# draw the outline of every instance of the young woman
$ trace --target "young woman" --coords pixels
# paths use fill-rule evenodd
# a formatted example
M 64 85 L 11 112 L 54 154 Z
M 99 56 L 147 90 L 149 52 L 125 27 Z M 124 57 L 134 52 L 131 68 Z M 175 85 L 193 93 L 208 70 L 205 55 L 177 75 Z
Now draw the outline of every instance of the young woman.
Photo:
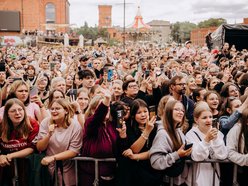
M 7 101 L 5 105 L 4 112 L 4 116 L 0 126 L 0 166 L 3 167 L 0 171 L 0 185 L 12 185 L 13 172 L 13 168 L 12 160 L 16 158 L 23 158 L 27 156 L 33 152 L 35 147 L 32 143 L 32 141 L 38 133 L 39 129 L 38 123 L 34 120 L 30 119 L 27 115 L 25 107 L 23 103 L 19 100 L 14 98 Z M 20 185 L 26 185 L 27 183 L 27 168 L 25 165 L 26 160 L 20 159 L 18 161 L 18 165 L 19 181 Z
M 147 104 L 141 99 L 137 99 L 132 102 L 130 113 L 130 117 L 131 121 L 127 125 L 127 139 L 125 147 L 129 149 L 121 149 L 123 157 L 119 168 L 122 173 L 118 180 L 118 185 L 127 185 L 131 186 L 140 185 L 159 185 L 158 175 L 156 171 L 151 167 L 149 159 L 149 151 L 156 133 L 156 128 L 154 125 L 156 120 L 156 116 L 149 120 L 149 113 Z
M 40 123 L 47 115 L 46 111 L 44 107 L 44 106 L 36 94 L 33 99 L 33 96 L 30 100 L 30 90 L 28 84 L 23 81 L 19 80 L 17 81 L 16 81 L 11 85 L 10 90 L 8 94 L 7 100 L 11 99 L 12 98 L 16 98 L 23 102 L 25 106 L 27 114 L 27 115 L 33 119 L 37 120 Z M 3 116 L 3 112 L 4 108 L 3 106 L 0 110 L 0 115 L 1 119 Z
M 60 161 L 61 164 L 58 163 L 58 166 L 63 166 L 63 173 L 59 168 L 59 182 L 61 186 L 64 181 L 64 185 L 76 185 L 75 172 L 74 162 L 69 160 L 77 155 L 80 151 L 82 144 L 82 129 L 80 125 L 77 121 L 72 119 L 74 114 L 69 102 L 63 99 L 54 100 L 51 104 L 50 111 L 51 116 L 43 120 L 40 126 L 39 133 L 37 137 L 37 142 L 36 146 L 39 151 L 46 151 L 46 157 L 43 158 L 41 162 L 42 166 L 47 164 L 52 177 L 54 175 L 55 161 Z M 63 174 L 63 176 L 60 175 Z
M 45 104 L 46 99 L 47 100 L 49 96 L 49 90 L 50 82 L 49 78 L 47 74 L 41 73 L 38 77 L 36 83 L 37 88 L 38 90 L 38 94 L 43 104 L 44 102 Z
M 218 119 L 219 109 L 218 111 L 220 101 L 220 97 L 218 93 L 214 91 L 207 91 L 204 96 L 204 99 L 208 105 L 212 112 L 213 118 L 214 118 Z
M 181 158 L 189 156 L 191 152 L 192 147 L 184 151 L 184 145 L 186 141 L 185 137 L 180 128 L 183 125 L 185 116 L 185 111 L 184 107 L 181 102 L 176 100 L 172 100 L 167 102 L 162 118 L 162 125 L 158 126 L 157 134 L 155 138 L 149 153 L 150 153 L 150 160 L 151 164 L 154 169 L 162 171 L 173 166 L 175 162 Z M 185 168 L 180 176 L 174 180 L 174 184 L 179 185 L 183 184 L 187 175 L 187 169 Z
M 216 128 L 212 127 L 212 123 L 213 117 L 212 111 L 206 102 L 199 102 L 196 106 L 194 112 L 194 119 L 197 125 L 192 128 L 186 135 L 187 140 L 193 143 L 193 147 L 191 157 L 195 161 L 203 161 L 209 158 L 214 159 L 222 160 L 227 158 L 228 153 L 224 143 L 223 137 L 224 137 L 222 133 Z M 214 185 L 219 185 L 220 179 L 220 173 L 218 165 L 214 167 L 214 165 L 210 163 L 193 163 L 194 169 L 194 175 L 196 176 L 196 180 L 193 180 L 193 185 L 198 186 L 204 185 L 205 186 L 209 186 L 213 185 L 213 171 L 215 176 L 215 181 Z M 192 168 L 191 166 L 187 179 L 187 184 L 191 186 L 192 180 Z
M 248 141 L 247 139 L 248 127 L 247 129 L 248 117 L 248 109 L 246 108 L 243 112 L 239 123 L 235 125 L 234 125 L 227 135 L 227 147 L 229 154 L 228 156 L 229 160 L 238 165 L 239 165 L 238 178 L 238 182 L 240 186 L 244 186 L 247 185 L 247 178 L 248 170 L 247 165 L 248 167 L 247 158 Z
M 239 98 L 237 97 L 228 97 L 226 103 L 223 104 L 223 107 L 221 112 L 220 113 L 219 123 L 220 125 L 220 129 L 223 133 L 225 137 L 226 136 L 230 129 L 237 123 L 241 116 L 243 111 L 248 107 L 248 101 L 247 96 L 243 104 L 241 102 Z
M 123 82 L 120 80 L 114 80 L 112 84 L 112 95 L 111 99 L 112 97 L 111 101 L 113 102 L 120 101 L 122 93 L 123 93 L 123 89 L 122 88 Z
M 85 117 L 86 119 L 83 131 L 83 144 L 81 154 L 83 157 L 104 158 L 114 158 L 116 154 L 116 144 L 117 136 L 116 125 L 109 120 L 110 112 L 109 114 L 110 106 L 111 94 L 109 90 L 105 90 L 104 96 L 97 95 L 93 97 L 86 112 Z M 79 185 L 87 186 L 91 186 L 93 184 L 95 176 L 94 163 L 92 162 L 80 162 L 80 168 L 79 172 L 80 176 Z M 99 182 L 100 186 L 101 184 L 114 185 L 114 177 L 116 165 L 115 163 L 104 162 L 99 165 L 99 175 L 100 177 Z

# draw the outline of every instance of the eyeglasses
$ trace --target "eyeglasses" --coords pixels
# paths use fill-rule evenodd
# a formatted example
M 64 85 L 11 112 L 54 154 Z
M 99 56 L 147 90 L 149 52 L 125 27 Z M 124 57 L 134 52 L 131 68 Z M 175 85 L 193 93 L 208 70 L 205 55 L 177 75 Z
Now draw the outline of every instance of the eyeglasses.
M 137 88 L 139 86 L 136 84 L 134 85 L 128 85 L 128 88 Z
M 186 83 L 179 83 L 177 84 L 174 85 L 182 86 L 186 86 Z
M 9 110 L 8 112 L 12 114 L 17 113 L 23 112 L 24 111 L 23 108 L 19 108 L 17 109 Z
M 172 110 L 176 110 L 174 111 L 185 113 L 185 110 L 179 108 L 175 108 Z

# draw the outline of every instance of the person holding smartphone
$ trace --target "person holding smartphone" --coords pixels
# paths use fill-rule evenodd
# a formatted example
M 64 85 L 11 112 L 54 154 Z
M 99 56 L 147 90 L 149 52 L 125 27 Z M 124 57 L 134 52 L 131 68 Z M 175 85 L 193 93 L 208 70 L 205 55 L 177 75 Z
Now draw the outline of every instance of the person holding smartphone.
M 181 128 L 184 122 L 185 118 L 185 109 L 183 105 L 180 101 L 174 100 L 169 100 L 166 104 L 161 117 L 162 121 L 158 126 L 157 134 L 154 140 L 151 148 L 149 152 L 151 166 L 155 169 L 159 171 L 164 171 L 164 174 L 167 174 L 173 169 L 173 167 L 178 166 L 175 164 L 181 164 L 180 168 L 180 172 L 177 172 L 178 175 L 170 175 L 175 177 L 173 184 L 180 185 L 184 183 L 187 175 L 187 168 L 185 168 L 184 161 L 183 159 L 191 154 L 192 148 L 185 149 L 185 144 L 186 140 Z M 168 172 L 166 173 L 166 169 Z
M 227 149 L 223 140 L 224 136 L 218 129 L 213 127 L 212 124 L 213 120 L 213 116 L 212 112 L 207 103 L 202 101 L 197 104 L 194 110 L 194 118 L 196 125 L 192 127 L 192 128 L 186 135 L 187 140 L 193 143 L 192 153 L 191 154 L 191 158 L 195 161 L 203 161 L 209 159 L 222 160 L 226 159 L 228 154 Z M 193 163 L 194 168 L 190 167 L 189 172 L 186 183 L 189 185 L 194 185 L 199 186 L 203 185 L 205 186 L 220 185 L 220 172 L 218 164 L 215 167 L 213 163 Z M 196 175 L 196 180 L 192 180 L 192 174 L 193 174 L 192 170 L 194 170 L 194 175 Z M 214 179 L 215 181 L 214 185 L 213 183 Z M 214 176 L 212 175 L 214 171 Z M 214 178 L 215 175 L 215 180 Z

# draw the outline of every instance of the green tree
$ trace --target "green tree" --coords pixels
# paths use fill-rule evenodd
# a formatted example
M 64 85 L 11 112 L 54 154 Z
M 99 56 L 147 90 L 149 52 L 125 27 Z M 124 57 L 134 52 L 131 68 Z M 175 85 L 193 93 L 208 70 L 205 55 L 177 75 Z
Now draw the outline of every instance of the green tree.
M 198 27 L 201 28 L 216 27 L 220 26 L 222 24 L 226 24 L 227 22 L 225 19 L 221 18 L 210 18 L 210 19 L 203 21 L 199 22 Z
M 174 24 L 172 24 L 171 29 L 171 35 L 174 41 L 178 43 L 183 43 L 188 40 L 190 39 L 190 35 L 191 31 L 197 27 L 197 25 L 193 23 L 187 22 L 177 22 Z
M 83 26 L 74 30 L 78 35 L 82 34 L 86 39 L 91 39 L 95 40 L 99 37 L 101 37 L 105 39 L 109 38 L 108 37 L 108 34 L 107 29 L 103 28 L 104 29 L 98 29 L 98 28 L 95 24 L 95 27 L 89 27 L 87 22 L 85 22 Z

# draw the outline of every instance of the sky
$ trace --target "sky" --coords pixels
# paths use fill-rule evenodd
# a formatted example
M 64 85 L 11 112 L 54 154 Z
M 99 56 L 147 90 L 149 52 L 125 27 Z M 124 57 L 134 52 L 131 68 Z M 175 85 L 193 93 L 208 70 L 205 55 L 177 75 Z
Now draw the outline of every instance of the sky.
M 126 0 L 126 14 L 125 18 L 126 22 L 126 27 L 132 23 L 137 12 L 137 7 L 140 6 L 141 10 L 141 14 L 145 23 L 149 22 L 153 20 L 163 20 L 168 21 L 171 23 L 186 21 L 189 21 L 197 24 L 201 21 L 206 20 L 210 18 L 223 18 L 227 20 L 227 22 L 231 24 L 236 23 L 243 23 L 243 18 L 248 17 L 248 5 L 247 0 L 180 0 Z M 93 26 L 98 25 L 98 5 L 112 5 L 112 26 L 123 26 L 124 15 L 123 14 L 123 8 L 124 0 L 69 0 L 70 4 L 70 23 L 73 24 L 77 27 L 84 25 L 84 22 L 87 22 L 89 26 Z

